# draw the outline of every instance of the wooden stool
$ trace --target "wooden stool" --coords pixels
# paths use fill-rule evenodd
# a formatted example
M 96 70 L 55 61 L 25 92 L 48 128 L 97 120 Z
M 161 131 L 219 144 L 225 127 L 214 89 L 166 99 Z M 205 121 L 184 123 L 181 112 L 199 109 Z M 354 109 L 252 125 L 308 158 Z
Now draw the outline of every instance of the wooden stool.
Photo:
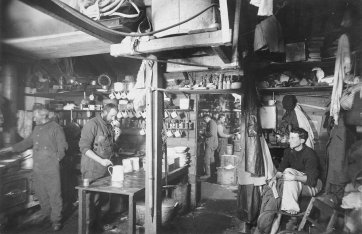
M 328 233 L 333 231 L 338 215 L 343 213 L 336 208 L 331 206 L 332 205 L 328 204 L 317 197 L 312 197 L 301 221 L 298 227 L 298 231 L 302 231 L 307 221 L 311 222 L 318 230 L 324 233 Z M 313 208 L 316 208 L 322 213 L 329 216 L 329 220 L 327 225 L 326 226 L 319 223 L 317 219 L 314 219 L 310 217 Z

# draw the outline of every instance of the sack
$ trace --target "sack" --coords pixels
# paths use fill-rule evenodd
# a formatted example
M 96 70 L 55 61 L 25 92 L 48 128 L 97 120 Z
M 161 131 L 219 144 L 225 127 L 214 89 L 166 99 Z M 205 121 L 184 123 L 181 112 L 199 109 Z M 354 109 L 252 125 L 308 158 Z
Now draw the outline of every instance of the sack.
M 340 99 L 340 105 L 342 109 L 347 110 L 351 110 L 353 105 L 354 98 L 356 91 L 357 90 L 349 89 L 345 89 L 342 94 L 342 95 Z

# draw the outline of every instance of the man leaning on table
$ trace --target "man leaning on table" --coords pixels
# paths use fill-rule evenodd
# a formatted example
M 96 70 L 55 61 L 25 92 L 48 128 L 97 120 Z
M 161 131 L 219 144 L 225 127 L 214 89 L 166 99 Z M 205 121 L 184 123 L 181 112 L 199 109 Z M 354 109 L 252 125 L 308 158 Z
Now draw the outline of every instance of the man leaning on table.
M 92 182 L 107 175 L 107 169 L 112 163 L 110 159 L 114 154 L 114 144 L 117 138 L 120 136 L 121 132 L 119 128 L 114 129 L 114 128 L 111 124 L 117 114 L 118 110 L 116 105 L 112 103 L 104 105 L 101 114 L 93 118 L 83 127 L 79 144 L 80 150 L 82 154 L 81 163 L 81 171 L 83 179 L 88 179 Z M 94 223 L 97 222 L 101 222 L 101 207 L 106 204 L 108 198 L 98 193 L 94 193 L 90 199 L 90 221 L 96 228 L 100 228 L 100 223 Z

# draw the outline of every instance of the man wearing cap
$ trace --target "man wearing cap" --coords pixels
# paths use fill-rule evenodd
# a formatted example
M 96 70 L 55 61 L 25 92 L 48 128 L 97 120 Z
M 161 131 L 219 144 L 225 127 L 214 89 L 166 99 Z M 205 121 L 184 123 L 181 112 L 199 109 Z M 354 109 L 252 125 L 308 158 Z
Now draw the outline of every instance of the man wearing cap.
M 0 152 L 22 152 L 31 147 L 33 147 L 33 158 L 34 162 L 33 169 L 35 194 L 36 194 L 39 200 L 41 208 L 41 216 L 39 221 L 45 221 L 50 217 L 54 231 L 58 231 L 61 229 L 62 209 L 60 174 L 59 163 L 65 155 L 65 152 L 68 147 L 62 127 L 55 122 L 49 119 L 49 111 L 43 106 L 41 105 L 34 108 L 33 114 L 36 125 L 29 137 L 18 143 L 10 147 L 1 149 Z

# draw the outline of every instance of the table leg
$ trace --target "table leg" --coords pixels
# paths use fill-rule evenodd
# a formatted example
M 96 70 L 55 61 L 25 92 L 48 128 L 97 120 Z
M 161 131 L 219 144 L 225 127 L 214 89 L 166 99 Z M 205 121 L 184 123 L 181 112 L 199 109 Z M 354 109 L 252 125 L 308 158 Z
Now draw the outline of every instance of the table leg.
M 78 208 L 78 234 L 88 234 L 89 232 L 89 193 L 81 189 L 79 189 L 78 194 L 79 203 Z
M 129 195 L 129 215 L 128 232 L 130 234 L 134 234 L 136 231 L 136 227 L 135 223 L 136 219 L 135 212 L 136 214 L 136 204 L 134 199 L 134 195 Z
M 79 202 L 78 207 L 78 234 L 82 234 L 85 233 L 85 228 L 84 221 L 83 221 L 85 217 L 85 191 L 84 191 L 81 189 L 79 189 L 78 192 L 78 198 Z

